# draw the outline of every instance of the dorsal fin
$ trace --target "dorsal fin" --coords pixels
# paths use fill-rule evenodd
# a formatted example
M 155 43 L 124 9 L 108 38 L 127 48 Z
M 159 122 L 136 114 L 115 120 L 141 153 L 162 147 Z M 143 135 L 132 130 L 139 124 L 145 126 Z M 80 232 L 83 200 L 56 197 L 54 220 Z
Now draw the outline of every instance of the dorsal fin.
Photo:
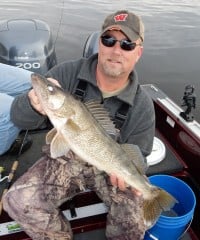
M 115 128 L 115 126 L 113 122 L 110 117 L 108 112 L 100 102 L 93 100 L 91 100 L 84 103 L 87 108 L 95 118 L 108 134 L 116 140 L 119 136 L 119 130 Z

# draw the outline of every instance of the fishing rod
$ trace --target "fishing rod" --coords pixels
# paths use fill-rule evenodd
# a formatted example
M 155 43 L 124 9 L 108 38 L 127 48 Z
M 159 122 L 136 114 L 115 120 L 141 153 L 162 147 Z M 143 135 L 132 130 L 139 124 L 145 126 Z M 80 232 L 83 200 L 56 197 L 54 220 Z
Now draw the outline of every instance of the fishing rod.
M 8 191 L 12 183 L 13 178 L 19 164 L 19 158 L 22 152 L 23 147 L 28 134 L 28 130 L 26 130 L 23 140 L 18 153 L 17 156 L 16 160 L 13 163 L 11 167 L 11 169 L 9 175 L 7 177 L 7 181 L 2 194 L 0 204 L 0 215 L 2 214 L 3 206 L 3 197 Z

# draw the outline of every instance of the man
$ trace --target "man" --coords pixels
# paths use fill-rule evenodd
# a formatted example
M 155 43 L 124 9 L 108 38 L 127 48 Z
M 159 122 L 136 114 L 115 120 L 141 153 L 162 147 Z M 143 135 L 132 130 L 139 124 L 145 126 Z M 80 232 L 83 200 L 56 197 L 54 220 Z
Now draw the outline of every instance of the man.
M 107 218 L 106 237 L 111 240 L 124 240 L 143 239 L 146 228 L 143 217 L 142 200 L 141 193 L 127 189 L 125 183 L 114 174 L 109 178 L 96 169 L 76 159 L 65 157 L 54 159 L 50 158 L 48 146 L 43 150 L 46 154 L 14 184 L 4 198 L 4 208 L 25 230 L 33 239 L 72 239 L 72 233 L 67 221 L 60 213 L 57 207 L 68 198 L 80 192 L 82 187 L 94 190 L 108 207 L 109 211 Z M 81 97 L 85 101 L 92 99 L 100 100 L 111 115 L 116 121 L 120 131 L 119 143 L 130 143 L 139 146 L 144 158 L 151 153 L 153 141 L 155 122 L 153 103 L 144 90 L 140 87 L 134 67 L 142 55 L 144 36 L 144 28 L 141 19 L 133 13 L 123 10 L 110 15 L 104 21 L 99 42 L 99 53 L 86 59 L 63 63 L 50 70 L 46 75 L 63 88 L 77 96 L 77 90 L 85 90 Z M 33 89 L 27 93 L 19 96 L 14 99 L 11 109 L 11 120 L 20 128 L 39 128 L 47 117 Z M 123 110 L 122 118 L 120 117 L 119 110 Z M 84 85 L 84 89 L 80 89 L 80 84 Z

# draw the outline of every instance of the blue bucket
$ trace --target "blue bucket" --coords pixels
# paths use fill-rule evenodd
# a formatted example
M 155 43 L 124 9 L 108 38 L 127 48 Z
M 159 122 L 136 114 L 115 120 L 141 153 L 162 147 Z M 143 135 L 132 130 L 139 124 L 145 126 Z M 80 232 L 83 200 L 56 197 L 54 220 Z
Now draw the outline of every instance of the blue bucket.
M 170 212 L 166 214 L 163 212 L 159 218 L 154 226 L 146 232 L 144 239 L 147 240 L 152 240 L 152 239 L 156 240 L 160 239 L 171 240 L 178 240 L 183 236 L 191 222 L 193 218 L 194 211 L 196 204 L 196 200 L 195 195 L 190 187 L 183 181 L 175 177 L 167 175 L 156 175 L 149 177 L 150 182 L 155 185 L 165 190 L 175 197 L 178 201 Z

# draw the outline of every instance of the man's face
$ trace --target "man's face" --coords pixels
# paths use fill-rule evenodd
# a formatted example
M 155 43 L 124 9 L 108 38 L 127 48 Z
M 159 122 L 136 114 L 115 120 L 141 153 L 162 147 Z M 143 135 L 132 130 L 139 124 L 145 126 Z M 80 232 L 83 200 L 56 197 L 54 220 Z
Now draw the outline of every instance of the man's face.
M 114 45 L 115 46 L 110 47 L 103 45 L 103 44 L 100 38 L 99 43 L 99 51 L 98 64 L 99 70 L 103 72 L 103 74 L 104 74 L 110 77 L 115 77 L 128 76 L 129 74 L 133 69 L 136 63 L 139 59 L 142 53 L 143 46 L 139 45 L 138 44 L 135 48 L 135 49 L 129 51 L 125 50 L 120 47 L 120 40 L 128 40 L 126 36 L 121 32 L 119 31 L 113 30 L 106 33 L 105 32 L 106 37 L 112 37 L 118 40 Z M 138 39 L 135 43 L 140 44 L 142 40 Z

